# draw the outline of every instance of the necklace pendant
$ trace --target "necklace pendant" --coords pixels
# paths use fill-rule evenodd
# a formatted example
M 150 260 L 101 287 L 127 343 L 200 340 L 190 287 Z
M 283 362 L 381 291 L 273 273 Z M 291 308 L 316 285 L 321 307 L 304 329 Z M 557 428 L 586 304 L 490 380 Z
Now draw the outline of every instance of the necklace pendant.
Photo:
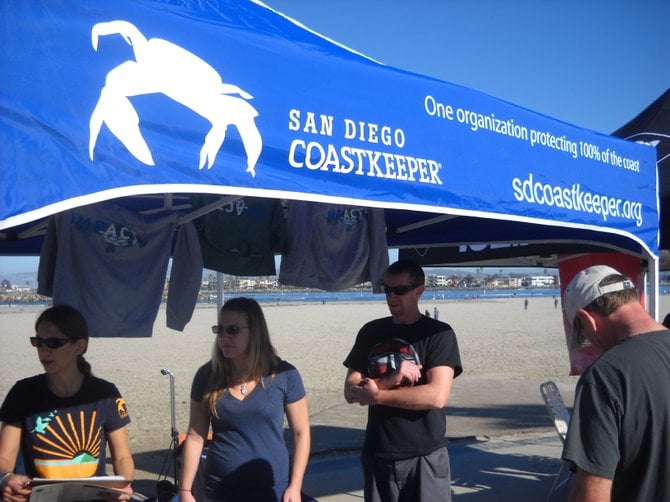
M 243 396 L 246 396 L 247 392 L 247 383 L 244 383 L 241 387 L 240 391 Z

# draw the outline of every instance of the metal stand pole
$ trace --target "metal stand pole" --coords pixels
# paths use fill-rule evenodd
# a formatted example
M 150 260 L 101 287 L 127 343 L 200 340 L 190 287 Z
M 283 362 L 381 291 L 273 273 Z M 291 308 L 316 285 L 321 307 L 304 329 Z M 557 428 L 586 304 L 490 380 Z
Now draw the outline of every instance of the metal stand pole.
M 178 466 L 177 458 L 178 436 L 178 431 L 176 427 L 176 407 L 175 390 L 174 375 L 172 371 L 168 369 L 162 369 L 161 374 L 170 376 L 170 392 L 171 414 L 171 448 L 173 456 L 173 463 L 174 485 L 177 490 L 178 488 L 178 478 L 177 474 Z
M 225 299 L 224 296 L 224 282 L 223 273 L 217 272 L 217 316 L 218 321 L 218 313 L 220 311 Z

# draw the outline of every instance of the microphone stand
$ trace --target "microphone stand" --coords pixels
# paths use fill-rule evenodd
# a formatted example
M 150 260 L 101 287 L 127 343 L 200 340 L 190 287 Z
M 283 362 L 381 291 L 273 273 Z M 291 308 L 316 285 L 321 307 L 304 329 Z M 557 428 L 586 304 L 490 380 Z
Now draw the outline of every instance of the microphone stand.
M 176 409 L 175 390 L 174 375 L 172 371 L 168 369 L 161 369 L 161 374 L 170 376 L 170 392 L 171 414 L 171 443 L 168 452 L 168 456 L 172 451 L 173 461 L 173 470 L 175 491 L 178 489 L 178 478 L 177 474 L 178 466 L 177 458 L 178 438 L 178 431 L 176 427 Z M 163 467 L 161 470 L 161 474 L 164 470 L 165 464 L 167 460 L 167 456 L 163 463 Z

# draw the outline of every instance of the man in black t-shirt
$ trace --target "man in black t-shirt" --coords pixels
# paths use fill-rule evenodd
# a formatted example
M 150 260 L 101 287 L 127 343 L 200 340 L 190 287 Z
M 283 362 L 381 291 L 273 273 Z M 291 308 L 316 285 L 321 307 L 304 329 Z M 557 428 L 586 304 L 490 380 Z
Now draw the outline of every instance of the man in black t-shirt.
M 347 402 L 368 406 L 368 421 L 362 455 L 365 483 L 364 490 L 366 502 L 432 500 L 451 500 L 449 460 L 445 442 L 446 420 L 444 409 L 449 397 L 453 380 L 462 370 L 456 336 L 449 325 L 421 314 L 418 304 L 424 289 L 425 276 L 421 267 L 412 261 L 402 260 L 390 265 L 385 275 L 383 287 L 391 316 L 369 322 L 360 329 L 354 345 L 343 364 L 348 368 L 344 392 Z

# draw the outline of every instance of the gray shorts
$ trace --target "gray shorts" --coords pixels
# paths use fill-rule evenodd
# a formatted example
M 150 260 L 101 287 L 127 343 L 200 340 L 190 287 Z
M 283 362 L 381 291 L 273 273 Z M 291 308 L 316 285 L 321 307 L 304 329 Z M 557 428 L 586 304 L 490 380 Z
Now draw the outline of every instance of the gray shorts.
M 384 459 L 363 454 L 361 458 L 364 474 L 364 486 L 365 502 L 384 502 L 451 501 L 451 486 L 449 455 L 445 446 L 427 455 L 399 460 Z

